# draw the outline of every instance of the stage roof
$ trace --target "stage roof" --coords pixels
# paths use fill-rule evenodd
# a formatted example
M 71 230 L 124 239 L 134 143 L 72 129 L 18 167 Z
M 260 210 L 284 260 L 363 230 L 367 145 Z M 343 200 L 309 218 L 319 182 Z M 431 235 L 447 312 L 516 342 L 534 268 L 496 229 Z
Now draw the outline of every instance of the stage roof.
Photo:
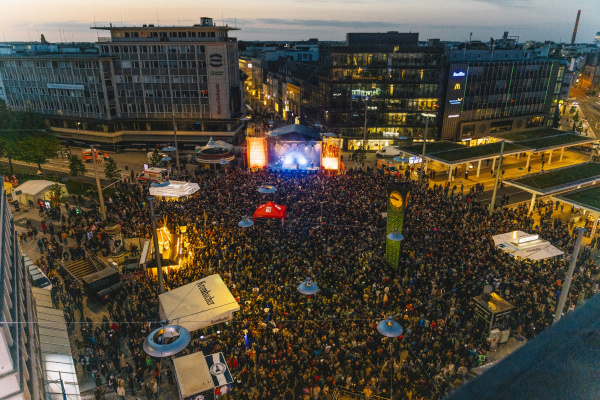
M 321 140 L 320 130 L 303 125 L 293 124 L 288 126 L 279 127 L 267 133 L 268 137 L 284 140 L 298 141 Z

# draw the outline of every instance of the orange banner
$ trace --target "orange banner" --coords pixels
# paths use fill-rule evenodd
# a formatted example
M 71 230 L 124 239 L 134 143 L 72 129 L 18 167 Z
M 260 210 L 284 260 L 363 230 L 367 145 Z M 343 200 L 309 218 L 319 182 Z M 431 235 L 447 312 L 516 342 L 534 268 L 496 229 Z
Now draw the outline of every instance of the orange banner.
M 341 139 L 323 139 L 323 146 L 321 164 L 323 169 L 332 170 L 339 170 L 340 166 L 341 146 Z
M 247 146 L 248 164 L 249 168 L 262 168 L 266 167 L 267 163 L 266 143 L 265 138 L 247 138 Z

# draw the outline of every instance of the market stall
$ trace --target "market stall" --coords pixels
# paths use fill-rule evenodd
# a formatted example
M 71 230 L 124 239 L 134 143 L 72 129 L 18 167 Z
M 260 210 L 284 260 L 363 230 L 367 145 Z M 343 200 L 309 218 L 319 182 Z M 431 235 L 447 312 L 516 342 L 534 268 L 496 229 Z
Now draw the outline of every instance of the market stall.
M 283 225 L 286 215 L 286 206 L 278 205 L 270 201 L 265 204 L 260 205 L 253 214 L 253 218 L 256 220 L 257 218 L 274 219 L 281 219 Z

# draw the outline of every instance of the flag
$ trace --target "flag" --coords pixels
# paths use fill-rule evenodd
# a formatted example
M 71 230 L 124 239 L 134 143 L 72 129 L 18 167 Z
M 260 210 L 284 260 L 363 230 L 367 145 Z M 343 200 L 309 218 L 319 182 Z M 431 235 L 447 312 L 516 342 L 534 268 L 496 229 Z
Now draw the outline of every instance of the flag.
M 212 378 L 215 387 L 220 387 L 228 384 L 233 382 L 233 379 L 222 353 L 216 353 L 211 355 L 205 356 L 206 362 Z

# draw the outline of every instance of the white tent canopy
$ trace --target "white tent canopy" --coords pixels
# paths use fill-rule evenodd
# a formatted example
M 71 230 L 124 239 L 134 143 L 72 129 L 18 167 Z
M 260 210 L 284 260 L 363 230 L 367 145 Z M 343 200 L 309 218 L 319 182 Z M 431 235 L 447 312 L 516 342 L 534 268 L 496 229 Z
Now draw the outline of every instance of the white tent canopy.
M 212 377 L 206 362 L 203 352 L 197 352 L 181 357 L 175 358 L 173 361 L 175 374 L 179 388 L 180 398 L 186 398 L 214 388 Z
M 191 331 L 197 330 L 233 319 L 233 313 L 240 310 L 239 305 L 219 275 L 215 274 L 159 295 L 159 311 L 161 319 L 166 319 Z
M 515 257 L 518 257 L 536 261 L 565 254 L 561 250 L 555 247 L 545 240 L 539 239 L 538 235 L 534 235 L 521 231 L 513 231 L 506 233 L 493 236 L 493 239 L 496 246 L 502 250 L 509 253 Z
M 46 200 L 50 200 L 48 194 L 50 192 L 51 188 L 56 182 L 45 180 L 30 180 L 23 183 L 14 189 L 18 199 L 19 203 L 23 204 L 28 202 L 30 200 L 36 202 L 38 198 Z M 64 184 L 59 183 L 63 190 L 65 195 L 68 195 L 66 187 Z
M 176 198 L 185 197 L 189 196 L 197 192 L 200 188 L 197 183 L 193 183 L 182 181 L 170 181 L 169 185 L 164 187 L 150 187 L 150 196 L 159 196 Z

